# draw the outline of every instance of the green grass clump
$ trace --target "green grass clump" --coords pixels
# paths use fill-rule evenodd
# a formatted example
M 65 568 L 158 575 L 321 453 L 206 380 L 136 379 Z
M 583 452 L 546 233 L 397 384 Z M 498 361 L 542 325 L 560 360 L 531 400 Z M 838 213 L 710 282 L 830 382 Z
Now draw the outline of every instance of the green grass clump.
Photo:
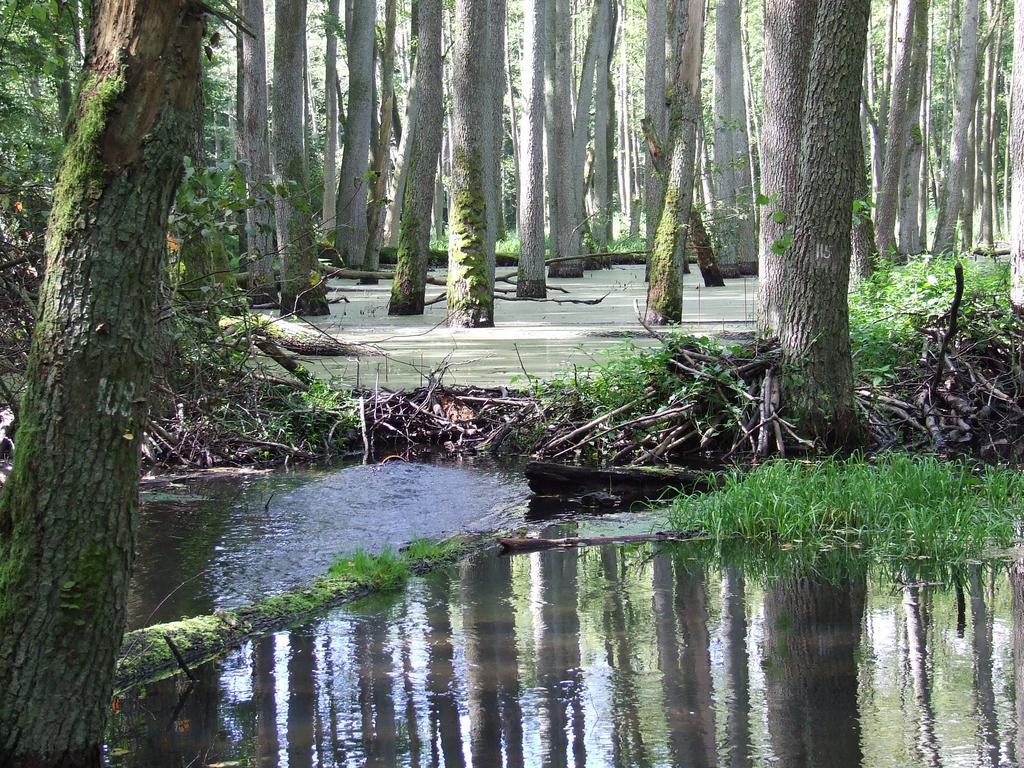
M 426 539 L 416 539 L 397 553 L 390 549 L 386 549 L 375 555 L 359 550 L 338 559 L 330 566 L 328 578 L 345 579 L 377 591 L 395 590 L 405 584 L 415 569 L 428 568 L 450 562 L 454 562 L 463 551 L 464 541 L 459 537 L 453 537 L 437 542 Z
M 1017 471 L 901 454 L 886 454 L 871 464 L 858 457 L 847 460 L 832 459 L 813 463 L 779 460 L 761 465 L 745 476 L 737 473 L 728 476 L 721 490 L 705 495 L 681 497 L 672 504 L 671 519 L 677 529 L 699 529 L 720 540 L 742 538 L 749 541 L 796 546 L 842 547 L 851 545 L 864 547 L 875 559 L 940 558 L 953 562 L 981 556 L 989 546 L 1006 546 L 1013 540 L 1015 525 L 1024 515 L 1024 474 Z

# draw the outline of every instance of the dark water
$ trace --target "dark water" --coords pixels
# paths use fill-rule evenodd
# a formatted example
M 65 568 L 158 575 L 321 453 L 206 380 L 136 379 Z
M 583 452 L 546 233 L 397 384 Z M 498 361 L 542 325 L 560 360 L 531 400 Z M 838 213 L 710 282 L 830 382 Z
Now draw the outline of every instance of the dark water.
M 1024 656 L 1024 608 L 1014 601 L 1006 567 L 973 567 L 964 572 L 962 609 L 951 588 L 897 582 L 877 572 L 842 565 L 822 576 L 809 569 L 781 578 L 723 565 L 698 545 L 611 547 L 483 559 L 416 580 L 402 593 L 338 609 L 315 621 L 251 644 L 197 671 L 198 683 L 190 691 L 181 679 L 167 680 L 116 702 L 108 746 L 111 766 L 630 766 L 769 766 L 800 767 L 1017 765 L 1024 743 L 1015 713 L 1024 711 L 1024 670 L 1012 660 Z
M 521 521 L 526 513 L 527 488 L 520 475 L 488 464 L 432 465 L 394 461 L 379 465 L 215 478 L 174 486 L 153 487 L 144 492 L 134 575 L 129 602 L 129 628 L 230 608 L 308 581 L 325 572 L 336 557 L 360 548 L 376 553 L 386 547 L 397 548 L 418 537 L 439 538 L 466 530 L 491 530 Z

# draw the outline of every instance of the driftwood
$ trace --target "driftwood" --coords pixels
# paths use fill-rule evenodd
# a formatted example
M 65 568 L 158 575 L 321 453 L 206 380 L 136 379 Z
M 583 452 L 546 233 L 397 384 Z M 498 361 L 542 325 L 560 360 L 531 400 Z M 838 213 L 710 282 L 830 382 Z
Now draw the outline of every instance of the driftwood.
M 497 540 L 501 554 L 511 554 L 535 552 L 556 549 L 564 549 L 587 546 L 597 546 L 633 543 L 682 541 L 691 540 L 701 535 L 696 532 L 657 532 L 649 534 L 612 536 L 606 537 L 570 537 L 553 539 L 501 537 Z
M 708 490 L 717 483 L 716 476 L 711 473 L 675 468 L 629 467 L 590 467 L 537 461 L 526 464 L 524 474 L 532 491 L 541 495 L 574 496 L 597 492 L 608 493 L 625 502 L 658 496 L 665 490 L 670 488 L 683 490 L 688 492 Z
M 225 317 L 220 320 L 221 327 L 236 332 L 249 332 L 255 340 L 268 339 L 282 349 L 308 356 L 366 356 L 381 355 L 380 351 L 374 347 L 364 344 L 342 341 L 313 326 L 282 319 L 274 319 L 256 315 L 249 315 L 241 317 Z

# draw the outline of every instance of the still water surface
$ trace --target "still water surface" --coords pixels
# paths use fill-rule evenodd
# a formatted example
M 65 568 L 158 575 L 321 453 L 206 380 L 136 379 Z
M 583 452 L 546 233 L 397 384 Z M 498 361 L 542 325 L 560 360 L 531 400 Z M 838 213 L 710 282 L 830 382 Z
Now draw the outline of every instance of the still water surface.
M 1024 708 L 1024 676 L 1013 660 L 1024 652 L 1024 612 L 1013 596 L 1005 566 L 974 566 L 963 573 L 963 601 L 945 587 L 899 583 L 875 571 L 775 579 L 721 564 L 701 544 L 613 547 L 484 558 L 415 580 L 402 592 L 345 606 L 302 626 L 262 639 L 195 671 L 199 682 L 190 690 L 182 679 L 166 680 L 115 702 L 107 752 L 111 766 L 623 766 L 768 766 L 801 767 L 1018 765 L 1024 739 L 1015 722 Z

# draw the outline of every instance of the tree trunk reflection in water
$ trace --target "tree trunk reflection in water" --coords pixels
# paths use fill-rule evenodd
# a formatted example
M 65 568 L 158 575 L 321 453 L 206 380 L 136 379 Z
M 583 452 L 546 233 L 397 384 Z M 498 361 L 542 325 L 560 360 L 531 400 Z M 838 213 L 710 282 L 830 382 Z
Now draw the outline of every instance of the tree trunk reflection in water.
M 406 698 L 405 715 L 405 724 L 408 741 L 408 753 L 411 764 L 415 766 L 421 765 L 421 746 L 419 727 L 416 705 L 416 696 L 412 679 L 413 665 L 408 632 L 402 632 L 402 643 L 401 652 L 403 680 L 403 690 Z M 408 604 L 403 609 L 404 614 L 408 615 Z
M 628 603 L 628 593 L 622 579 L 625 574 L 625 563 L 619 560 L 624 551 L 610 546 L 601 549 L 602 570 L 605 583 L 605 602 L 603 621 L 607 662 L 612 671 L 611 683 L 612 689 L 611 697 L 613 737 L 612 742 L 612 763 L 617 768 L 645 768 L 653 763 L 644 740 L 640 720 L 636 673 L 633 664 L 633 649 L 630 644 L 634 629 L 627 621 L 627 614 L 631 619 L 634 614 Z
M 540 732 L 544 767 L 549 768 L 564 768 L 570 764 L 570 747 L 568 736 L 570 728 L 572 733 L 571 755 L 573 764 L 581 768 L 586 764 L 585 725 L 581 697 L 583 682 L 580 668 L 579 621 L 577 606 L 577 567 L 579 552 L 575 550 L 547 551 L 532 555 L 537 566 L 534 572 L 540 598 L 539 617 L 535 617 L 537 669 L 541 691 L 540 714 Z
M 1017 761 L 1024 759 L 1024 549 L 1018 547 L 1017 558 L 1009 567 L 1009 576 L 1012 594 L 1013 650 L 1013 677 L 1014 705 L 1016 717 L 1016 732 L 1014 745 Z
M 765 679 L 769 735 L 779 768 L 859 768 L 863 762 L 857 704 L 858 675 L 856 657 L 860 639 L 865 595 L 865 579 L 844 577 L 831 582 L 817 575 L 807 575 L 799 578 L 780 581 L 765 592 Z
M 393 665 L 387 642 L 388 626 L 387 611 L 371 610 L 362 621 L 356 623 L 353 632 L 359 680 L 358 696 L 361 715 L 361 724 L 365 766 L 378 766 L 388 768 L 396 764 L 396 738 L 395 707 L 392 693 Z
M 662 554 L 655 557 L 653 563 L 654 606 L 658 654 L 662 676 L 669 741 L 669 750 L 673 764 L 697 767 L 715 765 L 715 731 L 708 628 L 708 609 L 704 569 L 697 564 Z
M 972 641 L 974 665 L 974 687 L 979 729 L 978 738 L 979 751 L 978 766 L 998 766 L 1000 762 L 999 732 L 995 709 L 995 695 L 993 685 L 993 661 L 992 622 L 985 601 L 985 594 L 981 564 L 970 566 L 970 598 L 972 621 Z
M 515 628 L 511 602 L 511 558 L 488 557 L 467 563 L 462 570 L 462 602 L 468 676 L 468 700 L 470 715 L 470 745 L 473 765 L 518 768 L 523 766 L 522 743 L 522 716 L 518 701 L 518 660 L 515 643 Z
M 431 738 L 431 767 L 436 768 L 442 764 L 447 768 L 464 768 L 465 762 L 463 757 L 461 727 L 457 701 L 458 693 L 454 684 L 454 650 L 451 640 L 452 632 L 448 600 L 450 579 L 445 573 L 439 572 L 428 577 L 428 599 L 426 607 L 428 634 L 426 639 L 428 650 L 428 671 L 426 680 Z
M 747 637 L 747 623 L 745 607 L 745 580 L 742 570 L 728 566 L 723 573 L 722 596 L 722 615 L 725 674 L 728 686 L 725 699 L 727 710 L 726 731 L 726 745 L 729 754 L 725 763 L 731 768 L 747 768 L 753 764 L 750 749 L 750 723 L 749 660 L 746 647 Z
M 253 702 L 256 714 L 256 764 L 261 767 L 274 768 L 278 765 L 279 746 L 277 728 L 275 664 L 275 636 L 267 636 L 254 642 L 252 660 L 253 682 Z
M 917 728 L 918 732 L 917 751 L 921 762 L 930 768 L 941 768 L 941 759 L 935 733 L 935 722 L 930 680 L 928 676 L 927 631 L 924 612 L 921 605 L 921 589 L 913 583 L 908 575 L 904 589 L 903 604 L 906 621 L 909 664 L 917 707 Z
M 288 633 L 290 652 L 288 664 L 287 747 L 289 768 L 311 768 L 313 764 L 314 724 L 316 709 L 316 693 L 314 639 L 307 629 Z

